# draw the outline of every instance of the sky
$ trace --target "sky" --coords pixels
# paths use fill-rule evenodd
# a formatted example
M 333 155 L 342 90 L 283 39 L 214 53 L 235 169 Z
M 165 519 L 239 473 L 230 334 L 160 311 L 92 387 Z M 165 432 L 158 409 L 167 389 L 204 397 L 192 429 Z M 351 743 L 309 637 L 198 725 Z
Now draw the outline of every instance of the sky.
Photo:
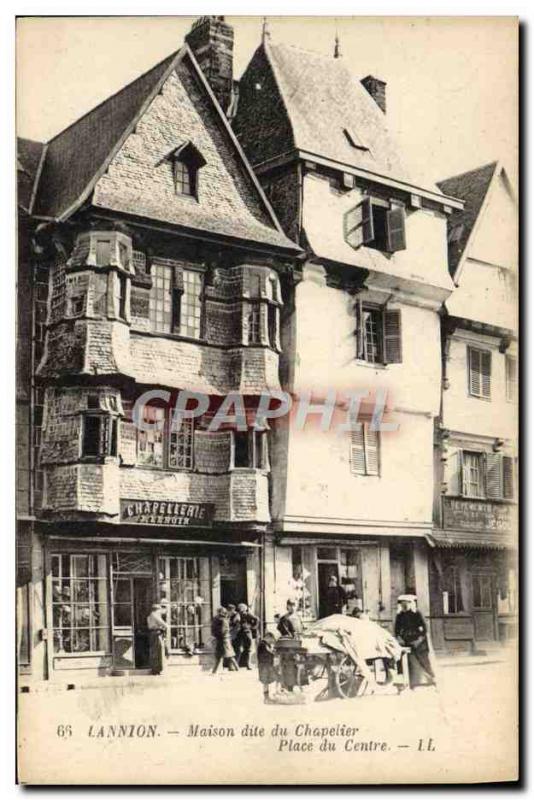
M 387 120 L 399 143 L 402 161 L 411 173 L 432 182 L 499 159 L 516 183 L 518 107 L 517 84 L 517 19 L 506 17 L 267 17 L 272 42 L 289 44 L 332 55 L 337 30 L 343 59 L 358 80 L 370 73 L 387 82 Z M 26 17 L 17 21 L 17 135 L 45 142 L 110 95 L 179 48 L 195 17 Z M 235 30 L 234 77 L 239 78 L 260 42 L 263 17 L 225 17 Z

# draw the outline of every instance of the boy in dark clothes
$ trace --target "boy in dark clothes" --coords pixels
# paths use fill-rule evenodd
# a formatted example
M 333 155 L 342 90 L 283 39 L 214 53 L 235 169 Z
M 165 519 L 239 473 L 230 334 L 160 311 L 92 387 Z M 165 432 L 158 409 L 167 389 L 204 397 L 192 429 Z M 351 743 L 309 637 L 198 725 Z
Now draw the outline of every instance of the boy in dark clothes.
M 259 679 L 263 685 L 264 703 L 271 703 L 270 685 L 278 681 L 278 672 L 275 663 L 275 639 L 272 633 L 267 632 L 259 643 L 257 650 L 257 659 L 258 663 Z

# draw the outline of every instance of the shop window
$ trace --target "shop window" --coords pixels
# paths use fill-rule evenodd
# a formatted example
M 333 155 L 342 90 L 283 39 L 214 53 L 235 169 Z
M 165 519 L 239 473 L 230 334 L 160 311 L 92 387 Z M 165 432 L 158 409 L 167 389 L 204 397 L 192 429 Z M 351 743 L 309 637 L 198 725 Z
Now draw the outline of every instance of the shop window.
M 344 217 L 344 232 L 345 240 L 352 248 L 356 249 L 363 245 L 385 252 L 391 253 L 406 249 L 405 222 L 405 211 L 403 207 L 390 207 L 389 203 L 375 198 L 366 197 L 357 205 L 346 213 Z
M 360 552 L 354 548 L 349 549 L 340 549 L 339 556 L 339 577 L 341 586 L 345 590 L 349 604 L 353 607 L 357 606 L 363 610 L 363 595 L 361 573 L 361 569 Z
M 52 554 L 51 560 L 53 645 L 55 653 L 107 652 L 109 648 L 109 624 L 107 558 L 104 554 Z
M 292 575 L 289 590 L 289 595 L 288 599 L 292 599 L 296 604 L 297 610 L 303 620 L 309 620 L 314 618 L 312 599 L 312 588 L 311 584 L 312 574 L 312 553 L 311 548 L 299 546 L 291 546 L 292 566 Z
M 512 402 L 516 400 L 517 394 L 517 363 L 516 359 L 510 356 L 506 356 L 505 359 L 506 381 L 506 399 Z
M 142 466 L 182 470 L 193 470 L 194 454 L 194 420 L 190 418 L 183 418 L 179 426 L 174 424 L 173 415 L 173 409 L 166 409 L 154 406 L 144 405 L 144 420 L 150 427 L 146 430 L 137 430 L 137 463 Z
M 350 465 L 352 474 L 356 475 L 375 476 L 379 476 L 379 454 L 380 444 L 379 431 L 372 431 L 368 423 L 361 423 L 359 429 L 350 431 Z
M 356 359 L 371 363 L 402 363 L 402 356 L 401 311 L 396 309 L 388 310 L 378 306 L 364 303 L 359 298 L 355 304 L 356 320 Z
M 118 450 L 118 432 L 119 418 L 104 414 L 84 414 L 83 420 L 82 457 L 103 458 L 109 456 L 117 456 Z
M 485 399 L 490 399 L 491 395 L 491 352 L 471 347 L 467 347 L 468 361 L 468 371 L 469 393 L 472 396 Z
M 460 572 L 457 566 L 451 564 L 443 571 L 443 588 L 442 592 L 443 600 L 443 612 L 445 615 L 462 613 L 465 609 L 462 594 L 462 590 L 460 576 Z
M 204 648 L 210 638 L 211 603 L 210 599 L 211 585 L 208 559 L 202 558 L 165 556 L 159 558 L 159 579 L 161 599 L 167 601 L 168 645 L 171 651 L 191 651 Z
M 31 535 L 21 531 L 17 533 L 16 593 L 17 651 L 17 661 L 19 665 L 29 665 L 31 657 L 30 636 L 30 608 L 31 566 Z
M 268 458 L 266 432 L 262 431 L 249 430 L 247 431 L 233 431 L 234 443 L 234 459 L 233 464 L 234 468 L 268 469 Z

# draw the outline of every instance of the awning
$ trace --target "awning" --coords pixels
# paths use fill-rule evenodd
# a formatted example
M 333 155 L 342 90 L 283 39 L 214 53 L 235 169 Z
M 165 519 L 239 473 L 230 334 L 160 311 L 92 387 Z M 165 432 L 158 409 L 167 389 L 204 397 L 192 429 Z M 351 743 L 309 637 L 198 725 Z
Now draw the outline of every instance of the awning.
M 469 532 L 457 530 L 434 531 L 426 537 L 428 542 L 431 547 L 444 548 L 467 548 L 490 549 L 513 549 L 517 548 L 517 542 L 514 538 L 511 533 L 482 531 L 480 532 Z

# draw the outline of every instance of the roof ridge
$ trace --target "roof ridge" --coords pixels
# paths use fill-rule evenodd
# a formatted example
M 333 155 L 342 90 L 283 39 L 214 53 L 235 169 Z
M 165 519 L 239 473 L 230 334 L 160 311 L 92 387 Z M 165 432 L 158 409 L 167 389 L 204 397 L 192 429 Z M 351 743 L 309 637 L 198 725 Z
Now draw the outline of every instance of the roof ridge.
M 111 100 L 130 88 L 134 84 L 144 78 L 150 73 L 160 67 L 164 62 L 169 61 L 176 57 L 182 48 L 180 48 L 159 61 L 151 67 L 145 71 L 113 93 L 108 95 L 101 101 L 77 118 L 47 141 L 42 143 L 48 145 L 55 141 L 60 136 Z

